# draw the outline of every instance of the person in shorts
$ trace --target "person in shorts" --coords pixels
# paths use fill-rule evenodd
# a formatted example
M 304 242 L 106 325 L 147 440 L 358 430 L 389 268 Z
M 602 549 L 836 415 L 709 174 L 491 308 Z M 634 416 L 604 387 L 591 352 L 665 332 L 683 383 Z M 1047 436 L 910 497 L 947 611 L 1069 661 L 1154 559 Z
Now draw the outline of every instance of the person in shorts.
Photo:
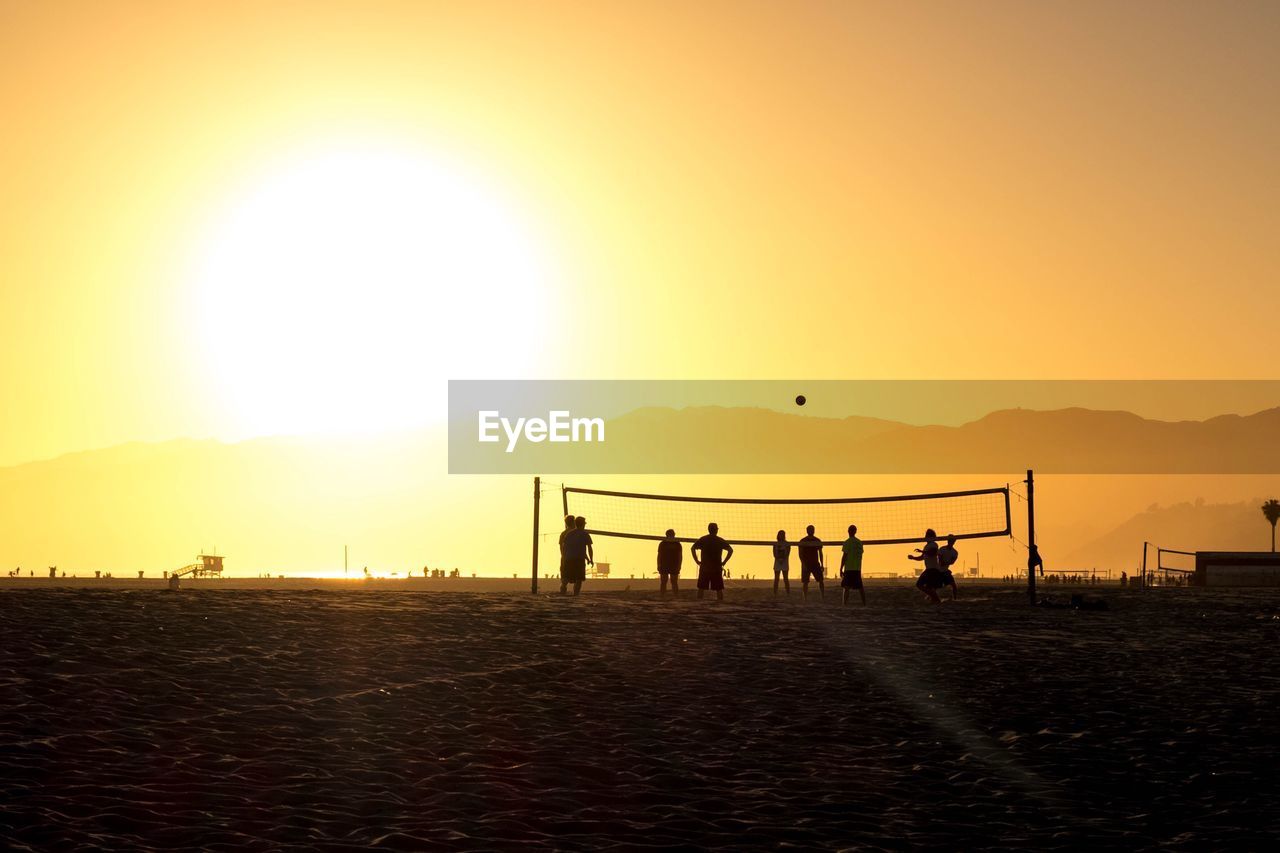
M 565 540 L 569 533 L 575 529 L 575 517 L 571 514 L 567 514 L 564 518 L 565 526 L 559 536 L 560 564 L 560 575 L 561 579 L 560 594 L 565 594 L 567 590 L 567 582 L 565 578 Z
M 789 595 L 789 558 L 791 550 L 791 545 L 786 539 L 786 534 L 784 530 L 778 530 L 777 540 L 772 547 L 774 560 L 773 571 L 774 575 L 773 590 L 774 596 L 778 594 L 779 579 L 783 583 L 786 594 Z
M 958 552 L 954 546 L 957 538 L 953 533 L 947 537 L 947 544 L 939 549 L 938 554 L 939 570 L 942 577 L 943 587 L 951 586 L 951 596 L 953 601 L 958 598 L 958 588 L 953 574 L 952 567 L 958 560 Z
M 715 590 L 717 600 L 723 600 L 724 583 L 723 578 L 725 568 L 733 553 L 733 547 L 718 535 L 718 525 L 711 522 L 708 526 L 708 534 L 697 540 L 691 548 L 691 555 L 699 567 L 697 586 L 698 591 L 697 598 L 702 599 L 707 590 Z
M 840 568 L 841 572 L 842 604 L 847 605 L 849 599 L 850 591 L 855 589 L 859 592 L 861 603 L 865 606 L 866 602 L 864 586 L 862 576 L 862 564 L 864 549 L 863 543 L 856 536 L 858 526 L 850 524 L 848 528 L 849 538 L 843 543 Z
M 938 545 L 936 539 L 936 532 L 932 529 L 927 529 L 925 533 L 925 544 L 923 548 L 916 548 L 914 554 L 908 555 L 908 559 L 924 562 L 924 569 L 917 581 L 916 586 L 933 604 L 941 604 L 941 600 L 937 594 L 937 590 L 943 587 L 943 580 L 938 563 Z
M 660 596 L 665 597 L 669 580 L 673 595 L 678 596 L 678 577 L 682 565 L 683 551 L 681 544 L 676 538 L 674 529 L 667 529 L 666 538 L 660 541 L 657 548 L 657 568 L 660 578 Z
M 578 516 L 574 521 L 575 528 L 567 533 L 564 540 L 564 567 L 562 571 L 562 589 L 572 583 L 574 596 L 578 596 L 586 576 L 586 565 L 594 565 L 593 546 L 591 536 L 585 529 L 586 519 Z
M 806 527 L 807 535 L 798 542 L 798 549 L 801 569 L 802 589 L 802 596 L 807 598 L 810 577 L 816 580 L 821 596 L 825 598 L 824 575 L 823 542 L 815 536 L 815 528 L 812 524 Z

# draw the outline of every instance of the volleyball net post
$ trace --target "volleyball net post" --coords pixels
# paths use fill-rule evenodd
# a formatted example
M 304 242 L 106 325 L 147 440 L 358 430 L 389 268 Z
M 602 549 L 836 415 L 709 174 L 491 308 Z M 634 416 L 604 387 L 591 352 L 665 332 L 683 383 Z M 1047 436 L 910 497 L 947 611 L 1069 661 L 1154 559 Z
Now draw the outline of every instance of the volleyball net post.
M 539 553 L 540 531 L 540 508 L 541 486 L 540 477 L 535 477 L 533 493 L 533 529 L 531 583 L 531 594 L 537 595 L 538 589 Z
M 1028 592 L 1029 604 L 1034 607 L 1037 603 L 1035 573 L 1038 564 L 1043 572 L 1043 567 L 1038 558 L 1035 535 L 1034 490 L 1034 480 L 1033 471 L 1028 468 L 1025 482 L 1028 519 Z

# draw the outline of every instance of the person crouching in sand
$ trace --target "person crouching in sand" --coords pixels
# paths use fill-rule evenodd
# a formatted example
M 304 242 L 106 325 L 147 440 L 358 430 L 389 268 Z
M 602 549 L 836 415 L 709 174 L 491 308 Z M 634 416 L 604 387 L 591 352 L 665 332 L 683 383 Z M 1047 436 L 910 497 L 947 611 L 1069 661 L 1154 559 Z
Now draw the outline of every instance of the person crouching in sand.
M 718 525 L 711 522 L 708 526 L 708 534 L 697 540 L 691 548 L 691 554 L 699 569 L 697 584 L 697 599 L 702 599 L 706 590 L 715 590 L 717 600 L 723 600 L 724 583 L 723 578 L 725 568 L 733 553 L 733 547 L 718 535 Z
M 676 540 L 674 530 L 669 528 L 666 532 L 666 538 L 659 542 L 657 549 L 657 570 L 660 576 L 660 597 L 665 597 L 669 579 L 673 596 L 678 597 L 678 577 L 682 564 L 683 549 L 680 542 Z
M 585 517 L 577 517 L 574 521 L 574 529 L 567 532 L 564 541 L 564 559 L 565 565 L 562 571 L 562 589 L 570 582 L 573 587 L 573 595 L 578 596 L 586 576 L 586 565 L 594 565 L 592 538 L 585 530 Z
M 916 583 L 917 588 L 934 604 L 941 604 L 941 600 L 935 591 L 943 586 L 942 577 L 938 567 L 938 546 L 936 540 L 936 532 L 932 529 L 927 529 L 925 533 L 926 542 L 923 549 L 917 548 L 914 554 L 908 555 L 909 560 L 924 561 L 924 569 Z
M 958 561 L 958 552 L 954 546 L 957 539 L 956 534 L 950 534 L 947 538 L 947 544 L 939 549 L 938 553 L 939 569 L 943 586 L 951 586 L 951 600 L 955 601 L 958 597 L 958 587 L 951 567 Z
M 786 534 L 784 530 L 778 530 L 777 540 L 773 547 L 774 564 L 773 569 L 774 576 L 773 589 L 774 596 L 778 594 L 779 579 L 781 579 L 787 595 L 789 595 L 789 557 L 791 550 L 791 545 L 786 540 Z
M 862 562 L 864 550 L 863 542 L 856 537 L 857 525 L 849 525 L 848 530 L 849 537 L 843 544 L 840 568 L 841 574 L 842 604 L 847 605 L 851 589 L 856 589 L 859 593 L 862 605 L 866 605 L 865 592 L 862 577 Z

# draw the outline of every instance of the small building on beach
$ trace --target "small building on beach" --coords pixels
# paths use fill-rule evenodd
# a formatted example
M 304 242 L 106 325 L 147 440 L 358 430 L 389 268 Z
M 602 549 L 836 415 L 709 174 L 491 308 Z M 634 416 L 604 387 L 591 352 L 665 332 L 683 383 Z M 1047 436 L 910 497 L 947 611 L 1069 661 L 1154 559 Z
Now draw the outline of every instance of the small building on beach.
M 1199 586 L 1220 587 L 1239 587 L 1280 586 L 1280 552 L 1234 552 L 1196 551 L 1195 557 L 1194 583 Z

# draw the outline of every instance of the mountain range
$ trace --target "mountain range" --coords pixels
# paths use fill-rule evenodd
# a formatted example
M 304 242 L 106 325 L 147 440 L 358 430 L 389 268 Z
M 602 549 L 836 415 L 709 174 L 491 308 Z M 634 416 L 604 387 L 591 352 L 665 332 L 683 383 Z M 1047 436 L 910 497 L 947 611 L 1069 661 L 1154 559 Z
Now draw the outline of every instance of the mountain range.
M 1047 560 L 1054 566 L 1134 568 L 1144 539 L 1177 548 L 1267 548 L 1270 534 L 1252 495 L 1280 493 L 1280 478 L 1239 473 L 1193 477 L 1188 471 L 1280 471 L 1280 409 L 1197 422 L 1162 423 L 1122 412 L 1013 410 L 998 412 L 959 427 L 915 426 L 864 418 L 824 419 L 761 410 L 705 408 L 680 410 L 642 409 L 610 422 L 610 439 L 631 434 L 637 465 L 629 475 L 571 475 L 551 464 L 540 469 L 546 485 L 560 475 L 581 486 L 679 494 L 803 497 L 917 492 L 1016 484 L 1030 467 L 1037 471 L 1038 533 Z M 266 437 L 234 443 L 186 439 L 92 450 L 0 469 L 0 566 L 43 574 L 50 564 L 68 571 L 158 572 L 187 564 L 200 549 L 219 548 L 233 572 L 342 572 L 343 545 L 350 545 L 350 567 L 405 571 L 427 565 L 487 574 L 528 573 L 531 490 L 528 476 L 460 476 L 447 474 L 447 446 L 443 429 L 373 437 L 328 438 Z M 763 475 L 664 474 L 703 459 L 727 466 L 746 453 L 761 454 Z M 1015 543 L 982 542 L 982 566 L 1019 563 Z M 648 567 L 648 548 L 614 541 L 608 552 L 617 564 Z M 823 476 L 872 456 L 888 474 Z M 1170 472 L 1164 477 L 1064 476 L 1098 469 Z M 543 500 L 544 534 L 558 510 L 558 496 Z M 1024 504 L 1014 509 L 1015 535 L 1022 536 Z
M 454 472 L 514 473 L 550 470 L 589 473 L 629 473 L 647 471 L 678 473 L 934 473 L 1015 472 L 1033 468 L 1042 473 L 1190 474 L 1197 473 L 1280 473 L 1280 407 L 1245 416 L 1224 415 L 1201 421 L 1163 421 L 1144 418 L 1129 412 L 1072 408 L 1050 411 L 1000 410 L 959 426 L 913 425 L 865 417 L 823 418 L 756 408 L 709 407 L 639 409 L 607 421 L 607 441 L 595 444 L 522 444 L 511 454 L 498 445 L 468 445 L 474 431 L 466 432 L 450 458 Z

